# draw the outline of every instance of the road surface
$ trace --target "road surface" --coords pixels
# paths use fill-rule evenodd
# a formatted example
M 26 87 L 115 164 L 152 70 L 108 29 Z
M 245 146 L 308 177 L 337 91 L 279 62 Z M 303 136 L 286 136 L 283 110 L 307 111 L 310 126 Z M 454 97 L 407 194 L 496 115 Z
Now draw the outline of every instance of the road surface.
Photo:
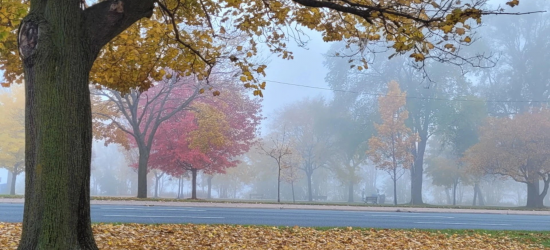
M 112 205 L 91 205 L 92 222 L 150 223 L 184 223 L 207 224 L 232 224 L 287 226 L 354 227 L 377 228 L 458 229 L 524 230 L 533 230 L 542 231 L 550 229 L 550 215 L 497 214 L 469 213 L 395 212 L 323 210 L 315 209 L 243 208 L 160 206 Z M 0 222 L 22 222 L 23 204 L 0 203 Z

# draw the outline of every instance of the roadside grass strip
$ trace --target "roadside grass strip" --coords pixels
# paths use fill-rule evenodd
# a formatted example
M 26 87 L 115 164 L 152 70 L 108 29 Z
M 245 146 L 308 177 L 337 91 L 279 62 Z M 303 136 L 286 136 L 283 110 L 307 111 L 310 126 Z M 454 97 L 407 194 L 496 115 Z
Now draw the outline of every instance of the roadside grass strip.
M 549 243 L 549 237 L 547 232 L 464 230 L 390 230 L 386 229 L 340 228 L 277 227 L 259 226 L 221 225 L 169 224 L 101 224 L 93 224 L 94 235 L 99 248 L 112 250 L 133 249 L 161 249 L 165 250 L 180 249 L 329 249 L 502 249 L 547 249 L 542 245 Z M 21 223 L 0 223 L 0 249 L 17 249 L 21 231 Z

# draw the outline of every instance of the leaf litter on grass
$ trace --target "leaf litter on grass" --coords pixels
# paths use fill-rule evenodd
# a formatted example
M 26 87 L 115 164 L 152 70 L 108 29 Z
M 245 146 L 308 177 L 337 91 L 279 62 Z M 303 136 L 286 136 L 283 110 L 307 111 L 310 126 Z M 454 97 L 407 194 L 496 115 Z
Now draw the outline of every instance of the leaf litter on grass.
M 99 248 L 112 250 L 135 249 L 151 250 L 156 249 L 162 250 L 183 249 L 306 249 L 311 250 L 324 249 L 462 249 L 545 249 L 542 245 L 522 243 L 509 237 L 497 237 L 486 234 L 454 234 L 450 235 L 441 233 L 417 230 L 396 230 L 380 229 L 361 230 L 349 228 L 338 228 L 326 230 L 320 230 L 303 227 L 272 227 L 228 225 L 163 224 L 159 225 L 139 224 L 95 224 L 93 228 L 94 235 Z M 0 223 L 0 249 L 16 249 L 20 238 L 21 230 L 21 223 Z

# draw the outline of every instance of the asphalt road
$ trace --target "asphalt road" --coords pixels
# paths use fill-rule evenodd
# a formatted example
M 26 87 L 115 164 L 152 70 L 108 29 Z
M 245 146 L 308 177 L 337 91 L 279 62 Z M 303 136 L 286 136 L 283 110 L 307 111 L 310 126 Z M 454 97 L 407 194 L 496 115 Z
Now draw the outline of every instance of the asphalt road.
M 517 215 L 493 214 L 442 213 L 377 212 L 365 211 L 308 210 L 288 209 L 265 209 L 231 208 L 189 207 L 159 206 L 98 205 L 92 205 L 92 222 L 152 223 L 184 223 L 207 224 L 240 224 L 247 225 L 302 226 L 342 227 L 389 228 L 445 229 L 481 229 L 504 230 L 532 230 L 543 231 L 550 230 L 550 215 Z M 0 203 L 0 222 L 22 222 L 23 204 Z

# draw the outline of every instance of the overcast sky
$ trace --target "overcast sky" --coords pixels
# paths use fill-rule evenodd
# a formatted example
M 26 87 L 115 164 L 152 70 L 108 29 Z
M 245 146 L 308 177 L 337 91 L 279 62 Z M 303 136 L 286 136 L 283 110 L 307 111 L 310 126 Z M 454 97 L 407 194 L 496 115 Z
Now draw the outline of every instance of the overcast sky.
M 308 96 L 313 97 L 320 95 L 331 97 L 333 93 L 329 90 L 322 90 L 311 88 L 288 85 L 283 83 L 304 85 L 318 87 L 329 88 L 324 79 L 328 70 L 323 66 L 324 58 L 324 54 L 329 50 L 331 43 L 324 42 L 319 32 L 308 32 L 310 38 L 307 44 L 306 48 L 301 48 L 292 40 L 288 46 L 294 55 L 294 59 L 290 60 L 284 60 L 275 56 L 271 56 L 266 71 L 266 78 L 267 86 L 264 92 L 263 103 L 263 115 L 268 118 L 262 123 L 262 134 L 265 134 L 275 111 L 289 104 L 302 99 Z

